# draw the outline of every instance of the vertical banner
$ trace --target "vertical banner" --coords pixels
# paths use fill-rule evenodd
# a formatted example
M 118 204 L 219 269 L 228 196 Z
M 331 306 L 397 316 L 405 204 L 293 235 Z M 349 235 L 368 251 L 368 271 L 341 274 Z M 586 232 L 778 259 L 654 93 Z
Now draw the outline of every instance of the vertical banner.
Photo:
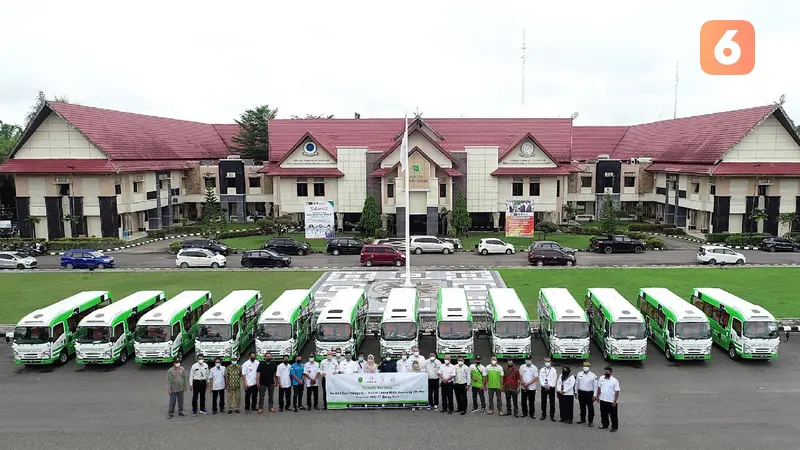
M 528 200 L 506 200 L 505 233 L 505 237 L 534 237 L 534 220 L 533 203 Z
M 397 408 L 424 407 L 428 405 L 428 385 L 427 372 L 419 373 L 376 373 L 338 374 L 327 377 L 327 403 L 329 409 Z
M 334 237 L 335 227 L 335 210 L 333 201 L 309 201 L 305 203 L 305 239 L 330 239 Z

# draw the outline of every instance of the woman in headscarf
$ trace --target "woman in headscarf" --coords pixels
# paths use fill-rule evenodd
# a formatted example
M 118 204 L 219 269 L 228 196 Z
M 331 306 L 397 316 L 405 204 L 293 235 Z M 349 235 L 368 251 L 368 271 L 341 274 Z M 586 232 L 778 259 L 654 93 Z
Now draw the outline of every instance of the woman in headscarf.
M 562 376 L 557 381 L 556 391 L 559 397 L 559 406 L 560 422 L 564 422 L 570 424 L 573 422 L 573 418 L 575 387 L 575 378 L 571 373 L 571 369 L 567 366 L 562 367 Z
M 364 368 L 364 373 L 377 373 L 378 371 L 378 367 L 376 363 L 375 364 L 374 356 L 370 354 L 368 357 L 367 362 Z
M 411 364 L 410 371 L 412 373 L 420 373 L 423 371 L 422 367 L 417 359 L 415 359 L 417 358 L 413 359 Z M 418 409 L 416 407 L 412 407 L 412 411 L 414 411 Z

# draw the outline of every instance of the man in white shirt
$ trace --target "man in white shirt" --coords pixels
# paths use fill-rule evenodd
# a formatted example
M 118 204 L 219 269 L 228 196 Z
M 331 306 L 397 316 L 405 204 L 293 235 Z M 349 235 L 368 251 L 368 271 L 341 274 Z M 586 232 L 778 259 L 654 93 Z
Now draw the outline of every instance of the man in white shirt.
M 423 366 L 428 376 L 428 396 L 429 408 L 438 409 L 439 401 L 439 370 L 442 364 L 436 357 L 436 352 L 430 352 L 429 358 Z
M 413 347 L 411 356 L 409 358 L 409 362 L 408 367 L 411 368 L 414 360 L 418 362 L 420 369 L 424 369 L 426 361 L 425 356 L 421 355 L 418 347 Z
M 470 379 L 470 371 L 469 366 L 465 365 L 464 362 L 463 356 L 458 356 L 457 363 L 455 370 L 454 389 L 457 406 L 457 410 L 461 415 L 465 415 L 467 412 L 467 391 Z
M 590 364 L 587 360 L 583 365 L 583 371 L 577 375 L 576 387 L 579 402 L 580 414 L 580 419 L 576 424 L 581 424 L 586 422 L 586 414 L 588 408 L 588 426 L 592 428 L 595 411 L 593 403 L 596 401 L 597 377 L 594 373 L 590 371 Z
M 538 376 L 538 369 L 532 363 L 530 356 L 525 360 L 525 364 L 519 369 L 521 381 L 521 389 L 522 393 L 521 398 L 522 408 L 522 417 L 530 416 L 533 419 L 535 419 L 535 400 Z
M 210 370 L 210 374 L 209 378 L 210 382 L 210 388 L 212 392 L 212 414 L 217 414 L 217 406 L 219 402 L 219 411 L 222 413 L 225 409 L 225 395 L 224 395 L 226 387 L 226 368 L 221 363 L 220 357 L 216 357 L 214 367 Z
M 401 354 L 401 358 L 396 362 L 397 372 L 410 372 L 411 364 L 411 360 L 409 360 L 408 355 L 406 350 L 403 350 Z
M 357 373 L 364 373 L 364 368 L 366 364 L 365 358 L 364 356 L 364 352 L 362 351 L 363 352 L 359 352 L 358 358 L 356 362 L 358 367 Z
M 289 363 L 288 355 L 285 355 L 281 364 L 279 364 L 276 373 L 279 390 L 279 411 L 289 411 L 291 407 L 291 393 L 292 389 L 291 374 L 291 366 Z
M 322 360 L 320 366 L 320 370 L 322 378 L 322 388 L 323 406 L 323 410 L 327 410 L 327 378 L 337 373 L 338 369 L 338 363 L 333 357 L 333 352 L 329 350 L 326 355 L 326 358 Z
M 615 432 L 618 428 L 618 406 L 617 404 L 620 392 L 620 386 L 618 380 L 611 375 L 613 371 L 611 367 L 604 367 L 604 377 L 597 381 L 597 398 L 600 402 L 601 425 L 600 429 L 607 429 L 609 425 L 609 416 L 611 420 L 611 432 Z
M 197 416 L 198 410 L 198 396 L 200 401 L 199 410 L 200 414 L 207 414 L 205 403 L 205 393 L 207 389 L 210 372 L 208 365 L 204 361 L 203 353 L 197 353 L 198 361 L 190 368 L 190 379 L 191 383 L 189 387 L 193 392 L 192 401 L 193 416 Z
M 455 366 L 452 365 L 449 356 L 445 356 L 444 360 L 444 364 L 440 366 L 438 373 L 441 386 L 441 405 L 442 407 L 440 411 L 443 413 L 453 414 L 454 410 L 453 403 L 453 394 L 454 388 L 453 383 L 456 373 Z
M 308 361 L 304 366 L 304 378 L 307 394 L 306 393 L 307 403 L 307 410 L 310 410 L 312 406 L 312 394 L 313 396 L 313 406 L 315 410 L 319 410 L 318 401 L 318 380 L 320 376 L 320 367 L 316 362 L 313 354 L 308 356 Z
M 358 373 L 358 363 L 352 360 L 352 353 L 346 350 L 344 358 L 340 361 L 339 366 L 338 373 L 343 374 L 347 374 Z
M 251 411 L 257 409 L 258 384 L 258 378 L 257 380 L 259 363 L 256 359 L 256 354 L 252 351 L 249 355 L 249 359 L 242 366 L 242 380 L 245 393 L 245 413 L 250 415 Z
M 550 406 L 550 417 L 551 421 L 555 422 L 555 403 L 556 389 L 557 373 L 555 369 L 551 367 L 551 359 L 547 356 L 544 360 L 544 366 L 539 373 L 539 384 L 541 388 L 541 413 L 540 420 L 544 420 L 547 414 L 547 405 L 549 400 Z

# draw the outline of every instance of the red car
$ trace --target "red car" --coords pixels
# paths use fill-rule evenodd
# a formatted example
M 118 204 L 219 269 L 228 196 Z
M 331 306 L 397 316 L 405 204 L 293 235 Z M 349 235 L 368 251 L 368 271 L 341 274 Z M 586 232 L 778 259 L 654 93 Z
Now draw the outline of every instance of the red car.
M 376 265 L 390 265 L 401 266 L 405 265 L 406 259 L 405 253 L 399 251 L 393 247 L 388 245 L 364 245 L 361 251 L 360 258 L 360 263 L 369 267 Z

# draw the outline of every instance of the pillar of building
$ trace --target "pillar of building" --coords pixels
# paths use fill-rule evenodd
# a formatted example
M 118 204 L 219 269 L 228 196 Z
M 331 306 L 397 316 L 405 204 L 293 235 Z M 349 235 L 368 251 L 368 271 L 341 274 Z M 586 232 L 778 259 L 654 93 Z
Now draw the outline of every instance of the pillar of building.
M 339 231 L 343 231 L 344 221 L 344 213 L 336 213 L 337 225 L 337 230 Z
M 493 212 L 492 215 L 493 221 L 493 225 L 494 231 L 499 231 L 499 223 L 500 213 L 498 212 Z

